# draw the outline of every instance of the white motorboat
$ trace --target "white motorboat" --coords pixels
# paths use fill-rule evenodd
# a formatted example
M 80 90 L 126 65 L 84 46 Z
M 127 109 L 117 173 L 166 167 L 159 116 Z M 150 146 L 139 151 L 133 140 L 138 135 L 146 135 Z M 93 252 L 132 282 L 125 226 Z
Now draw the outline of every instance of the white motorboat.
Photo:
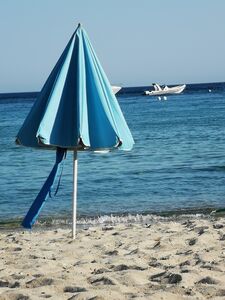
M 163 89 L 159 84 L 155 84 L 155 83 L 153 84 L 154 90 L 150 91 L 144 91 L 145 96 L 146 95 L 153 96 L 157 96 L 169 94 L 179 94 L 183 92 L 186 87 L 186 84 L 172 87 L 165 86 Z
M 118 93 L 121 89 L 121 87 L 117 86 L 112 86 L 112 89 L 114 94 Z

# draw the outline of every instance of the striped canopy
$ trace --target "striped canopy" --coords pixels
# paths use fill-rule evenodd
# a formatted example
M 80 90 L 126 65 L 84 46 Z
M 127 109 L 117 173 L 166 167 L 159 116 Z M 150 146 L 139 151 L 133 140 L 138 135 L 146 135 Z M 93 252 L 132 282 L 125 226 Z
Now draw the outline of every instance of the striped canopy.
M 130 150 L 134 143 L 132 136 L 111 87 L 85 31 L 80 24 L 79 24 L 47 80 L 37 99 L 19 132 L 16 138 L 17 143 L 28 147 L 32 147 L 56 149 L 58 147 L 70 150 L 100 150 L 104 149 L 111 150 L 115 148 L 119 148 L 123 150 Z

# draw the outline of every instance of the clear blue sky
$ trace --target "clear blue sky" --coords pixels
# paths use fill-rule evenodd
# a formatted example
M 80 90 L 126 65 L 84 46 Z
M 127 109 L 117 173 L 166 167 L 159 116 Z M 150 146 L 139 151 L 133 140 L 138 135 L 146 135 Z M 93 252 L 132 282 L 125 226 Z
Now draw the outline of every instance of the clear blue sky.
M 88 34 L 103 67 L 111 83 L 126 86 L 135 86 L 146 85 L 156 82 L 169 84 L 225 81 L 225 0 L 86 0 L 0 0 L 0 92 L 33 91 L 39 91 L 57 60 L 74 30 L 78 22 L 82 23 Z

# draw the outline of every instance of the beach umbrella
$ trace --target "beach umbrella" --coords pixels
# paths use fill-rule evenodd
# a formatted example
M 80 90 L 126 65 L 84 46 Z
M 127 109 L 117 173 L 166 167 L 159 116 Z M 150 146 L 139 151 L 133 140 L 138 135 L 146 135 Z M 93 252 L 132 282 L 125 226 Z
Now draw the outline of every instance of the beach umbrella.
M 77 186 L 77 151 L 101 151 L 118 149 L 125 150 L 131 150 L 134 142 L 131 134 L 109 82 L 102 68 L 88 37 L 83 27 L 79 24 L 69 41 L 66 47 L 49 76 L 32 108 L 17 135 L 16 140 L 17 144 L 35 148 L 56 150 L 56 159 L 55 164 L 50 174 L 21 224 L 26 228 L 31 228 L 35 222 L 42 207 L 51 192 L 55 179 L 61 164 L 66 155 L 66 151 L 70 150 L 74 152 L 73 159 L 73 226 L 72 233 L 74 239 L 76 231 L 76 208 Z

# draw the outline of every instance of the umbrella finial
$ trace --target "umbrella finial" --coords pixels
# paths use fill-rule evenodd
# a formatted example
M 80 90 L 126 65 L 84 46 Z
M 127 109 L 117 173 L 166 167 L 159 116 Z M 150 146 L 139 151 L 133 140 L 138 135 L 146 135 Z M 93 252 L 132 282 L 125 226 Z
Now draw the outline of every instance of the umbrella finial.
M 78 28 L 82 26 L 82 24 L 80 23 L 78 23 Z

